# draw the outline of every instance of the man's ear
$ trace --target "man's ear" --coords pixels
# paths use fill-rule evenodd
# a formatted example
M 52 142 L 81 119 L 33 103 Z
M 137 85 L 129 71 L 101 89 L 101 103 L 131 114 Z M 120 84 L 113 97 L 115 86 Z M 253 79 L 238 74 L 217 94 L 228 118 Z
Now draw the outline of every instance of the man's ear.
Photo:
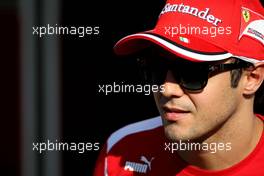
M 246 70 L 245 80 L 246 78 L 245 82 L 244 89 L 243 93 L 246 95 L 250 95 L 255 93 L 261 85 L 263 81 L 264 77 L 264 63 L 259 63 L 261 64 L 256 64 L 254 68 L 252 69 L 250 68 L 247 72 Z

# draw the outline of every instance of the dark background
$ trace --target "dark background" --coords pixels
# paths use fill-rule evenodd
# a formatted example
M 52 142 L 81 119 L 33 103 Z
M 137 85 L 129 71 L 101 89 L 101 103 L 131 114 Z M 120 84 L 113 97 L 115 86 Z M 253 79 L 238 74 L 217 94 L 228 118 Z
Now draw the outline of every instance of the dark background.
M 107 96 L 98 92 L 99 89 L 98 84 L 111 84 L 114 82 L 136 83 L 139 78 L 136 62 L 134 58 L 119 58 L 115 56 L 112 49 L 115 43 L 121 38 L 129 34 L 153 28 L 160 11 L 165 2 L 156 0 L 156 1 L 145 0 L 123 1 L 119 0 L 102 2 L 103 1 L 85 1 L 78 0 L 74 1 L 61 1 L 61 10 L 59 26 L 100 26 L 100 34 L 96 35 L 86 36 L 82 38 L 67 35 L 61 36 L 59 41 L 60 45 L 61 93 L 61 131 L 61 139 L 65 142 L 99 142 L 101 147 L 112 132 L 129 123 L 155 116 L 158 114 L 152 97 L 141 94 L 131 93 L 116 93 Z M 1 104 L 0 113 L 2 120 L 0 126 L 0 136 L 1 140 L 0 151 L 0 175 L 17 176 L 21 175 L 21 167 L 22 161 L 21 154 L 21 143 L 23 139 L 21 132 L 21 68 L 21 60 L 20 54 L 21 50 L 20 41 L 21 20 L 19 14 L 19 0 L 2 0 L 0 3 L 0 18 L 1 22 L 0 33 L 0 48 L 1 54 L 0 74 L 1 83 L 0 90 Z M 77 152 L 61 151 L 62 159 L 62 176 L 91 176 L 99 151 L 92 151 L 81 154 Z M 38 158 L 41 162 L 46 156 L 40 154 Z M 38 4 L 42 4 L 42 0 L 37 0 Z
M 19 166 L 20 162 L 19 160 L 20 138 L 19 134 L 20 130 L 20 117 L 19 102 L 20 98 L 19 93 L 19 52 L 18 54 L 19 46 L 19 37 L 18 32 L 19 28 L 16 9 L 12 5 L 8 4 L 1 5 L 0 12 L 0 18 L 1 22 L 0 33 L 0 54 L 1 58 L 0 71 L 0 81 L 1 79 L 0 88 L 0 114 L 1 118 L 0 129 L 0 158 L 0 174 L 7 173 L 12 176 L 19 174 Z
M 63 97 L 63 138 L 69 141 L 94 142 L 99 142 L 102 146 L 110 134 L 124 125 L 158 115 L 152 96 L 147 96 L 143 94 L 131 93 L 114 93 L 105 95 L 99 91 L 98 85 L 107 84 L 113 84 L 113 82 L 128 84 L 132 84 L 136 82 L 140 79 L 137 69 L 135 58 L 120 58 L 115 56 L 112 48 L 117 41 L 126 35 L 142 31 L 153 28 L 160 11 L 165 2 L 159 1 L 144 1 L 140 0 L 128 1 L 119 1 L 89 2 L 79 1 L 71 2 L 63 1 L 62 24 L 66 26 L 100 26 L 100 34 L 83 38 L 73 37 L 64 37 L 62 43 Z M 75 152 L 63 152 L 63 175 L 69 176 L 72 175 L 91 175 L 99 151 L 94 151 L 83 154 L 79 154 Z

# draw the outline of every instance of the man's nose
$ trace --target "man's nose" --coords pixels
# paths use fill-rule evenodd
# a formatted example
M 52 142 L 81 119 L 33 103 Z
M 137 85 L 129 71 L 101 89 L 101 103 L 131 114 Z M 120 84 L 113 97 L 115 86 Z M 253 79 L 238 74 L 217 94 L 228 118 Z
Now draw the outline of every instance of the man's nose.
M 166 75 L 166 77 L 163 84 L 164 86 L 164 91 L 160 93 L 164 96 L 168 98 L 173 97 L 180 97 L 184 95 L 184 91 L 183 90 L 179 84 L 174 77 L 171 71 L 169 70 Z

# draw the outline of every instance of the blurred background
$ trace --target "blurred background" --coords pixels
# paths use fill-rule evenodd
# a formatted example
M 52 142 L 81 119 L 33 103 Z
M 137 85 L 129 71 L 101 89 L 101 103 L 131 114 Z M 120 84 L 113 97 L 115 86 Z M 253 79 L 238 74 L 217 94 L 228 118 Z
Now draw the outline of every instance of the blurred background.
M 129 93 L 118 93 L 106 95 L 99 93 L 98 85 L 118 83 L 131 84 L 138 82 L 139 76 L 136 63 L 134 58 L 125 59 L 114 56 L 112 49 L 115 43 L 122 37 L 129 34 L 153 28 L 164 2 L 136 0 L 132 2 L 125 2 L 120 0 L 103 2 L 89 1 L 31 0 L 0 0 L 0 12 L 1 26 L 0 30 L 1 62 L 1 114 L 2 120 L 0 129 L 1 145 L 0 174 L 12 176 L 91 176 L 99 151 L 88 151 L 81 153 L 74 151 L 48 151 L 41 154 L 33 150 L 33 143 L 50 141 L 84 143 L 99 143 L 101 148 L 109 135 L 119 128 L 129 123 L 156 116 L 157 114 L 152 96 L 147 96 L 143 94 Z M 81 38 L 76 35 L 47 35 L 40 38 L 33 34 L 33 27 L 47 26 L 47 24 L 60 26 L 75 27 L 99 26 L 100 35 L 87 35 Z
M 139 83 L 140 78 L 135 59 L 131 57 L 126 59 L 116 57 L 113 53 L 112 48 L 119 39 L 129 34 L 153 28 L 160 11 L 165 3 L 165 1 L 136 0 L 127 2 L 119 0 L 111 1 L 88 1 L 32 0 L 0 0 L 0 13 L 1 25 L 0 30 L 1 70 L 1 116 L 2 120 L 0 130 L 1 145 L 0 174 L 11 176 L 91 176 L 99 151 L 88 151 L 81 153 L 74 151 L 50 151 L 40 154 L 33 150 L 33 143 L 51 141 L 83 143 L 100 143 L 100 149 L 109 135 L 114 131 L 126 124 L 158 115 L 152 96 L 147 96 L 143 94 L 129 93 L 118 93 L 106 95 L 100 93 L 98 85 L 118 83 L 128 84 Z M 76 27 L 99 26 L 100 35 L 87 35 L 81 38 L 76 35 L 48 35 L 41 38 L 33 34 L 32 27 L 41 26 L 47 26 L 47 24 L 61 26 Z M 263 106 L 259 106 L 258 111 L 263 111 Z

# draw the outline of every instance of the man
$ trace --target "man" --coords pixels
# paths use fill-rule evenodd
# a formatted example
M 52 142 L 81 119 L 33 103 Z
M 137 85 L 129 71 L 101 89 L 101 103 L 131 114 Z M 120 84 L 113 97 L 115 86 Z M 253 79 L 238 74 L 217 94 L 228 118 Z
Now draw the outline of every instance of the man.
M 264 11 L 259 1 L 253 0 L 206 0 L 202 1 L 192 0 L 187 1 L 179 0 L 168 0 L 160 15 L 154 30 L 128 36 L 120 40 L 114 48 L 117 54 L 130 54 L 140 51 L 146 65 L 147 75 L 151 75 L 150 83 L 161 86 L 159 92 L 154 93 L 155 101 L 161 116 L 126 126 L 112 134 L 108 140 L 98 159 L 94 176 L 128 176 L 132 175 L 173 176 L 189 176 L 193 175 L 204 176 L 218 175 L 223 176 L 233 175 L 246 176 L 257 176 L 264 175 L 264 149 L 263 116 L 254 114 L 253 110 L 255 94 L 263 82 L 264 76 Z

